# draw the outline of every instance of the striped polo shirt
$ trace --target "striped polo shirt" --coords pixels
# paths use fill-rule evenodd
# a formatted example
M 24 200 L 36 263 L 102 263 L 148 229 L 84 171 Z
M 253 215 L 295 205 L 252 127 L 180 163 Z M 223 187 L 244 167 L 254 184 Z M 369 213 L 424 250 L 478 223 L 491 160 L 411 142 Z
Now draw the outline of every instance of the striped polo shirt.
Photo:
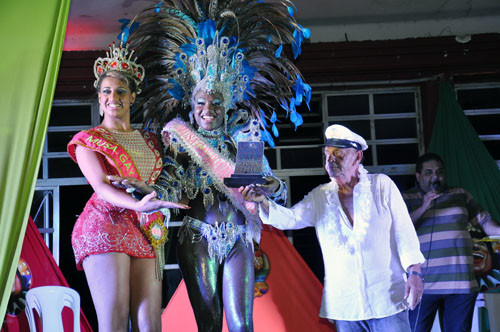
M 478 285 L 473 272 L 472 240 L 467 227 L 468 223 L 482 226 L 490 217 L 488 213 L 482 209 L 469 192 L 462 188 L 448 188 L 423 215 L 415 224 L 417 234 L 419 238 L 421 251 L 427 260 L 422 266 L 422 273 L 424 277 L 424 290 L 426 294 L 458 294 L 478 292 Z M 424 193 L 418 186 L 402 194 L 410 213 L 422 205 Z

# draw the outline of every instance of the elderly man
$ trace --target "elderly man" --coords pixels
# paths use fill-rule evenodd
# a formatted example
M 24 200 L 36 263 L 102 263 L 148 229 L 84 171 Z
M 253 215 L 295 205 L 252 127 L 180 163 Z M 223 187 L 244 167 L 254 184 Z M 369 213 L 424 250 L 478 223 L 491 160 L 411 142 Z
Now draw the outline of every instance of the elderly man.
M 423 265 L 424 279 L 424 295 L 419 310 L 415 310 L 409 314 L 412 331 L 430 331 L 438 308 L 443 315 L 442 319 L 444 331 L 470 331 L 475 303 L 478 292 L 478 285 L 474 275 L 472 250 L 473 244 L 468 228 L 468 223 L 477 228 L 481 228 L 489 235 L 500 235 L 500 227 L 491 217 L 465 189 L 456 187 L 451 188 L 447 186 L 443 161 L 439 155 L 432 153 L 427 153 L 418 158 L 416 165 L 416 175 L 417 185 L 403 195 L 419 237 L 422 252 L 427 256 L 427 262 Z
M 419 249 L 419 242 L 400 192 L 390 178 L 382 174 L 368 174 L 362 165 L 363 151 L 368 148 L 365 140 L 344 126 L 332 125 L 325 131 L 326 141 L 324 152 L 326 160 L 325 168 L 332 181 L 314 188 L 302 201 L 290 208 L 279 206 L 262 195 L 258 186 L 248 186 L 240 189 L 245 199 L 259 203 L 260 216 L 264 223 L 283 229 L 297 229 L 311 226 L 315 228 L 322 250 L 325 268 L 324 289 L 320 316 L 335 322 L 338 331 L 410 331 L 406 308 L 416 306 L 422 294 L 423 289 L 419 264 L 425 261 Z

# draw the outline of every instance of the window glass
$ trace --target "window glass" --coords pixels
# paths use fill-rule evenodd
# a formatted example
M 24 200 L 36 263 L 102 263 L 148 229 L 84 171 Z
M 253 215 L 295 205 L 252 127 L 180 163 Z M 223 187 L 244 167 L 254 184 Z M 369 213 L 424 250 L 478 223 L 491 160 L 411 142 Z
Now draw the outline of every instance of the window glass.
M 328 116 L 356 115 L 369 114 L 369 100 L 368 95 L 345 95 L 341 96 L 330 96 L 327 98 L 328 104 Z
M 476 131 L 478 135 L 495 135 L 500 134 L 500 114 L 489 114 L 487 115 L 469 115 L 468 118 L 471 124 Z
M 91 104 L 85 104 L 83 105 L 53 105 L 51 112 L 49 123 L 49 126 L 67 126 L 84 125 L 91 126 L 92 122 L 91 109 Z
M 269 148 L 264 150 L 265 157 L 266 157 L 268 161 L 271 168 L 272 169 L 276 169 L 277 167 L 276 161 L 277 159 L 276 154 L 276 150 L 271 148 Z
M 362 164 L 366 166 L 372 166 L 373 164 L 373 155 L 372 150 L 373 152 L 374 146 L 372 145 L 368 145 L 368 149 L 364 151 L 363 156 Z
M 47 135 L 47 142 L 48 152 L 63 152 L 67 151 L 67 145 L 70 141 L 73 136 L 78 132 L 76 131 L 66 131 L 62 132 L 48 132 Z
M 489 141 L 483 141 L 484 144 L 486 148 L 489 152 L 494 160 L 500 160 L 500 140 L 493 140 Z
M 323 168 L 323 151 L 319 146 L 314 148 L 305 148 L 283 149 L 281 151 L 281 160 L 282 168 L 286 169 L 287 168 Z
M 324 141 L 323 136 L 323 123 L 311 123 L 305 122 L 309 119 L 304 119 L 304 124 L 295 129 L 294 124 L 278 125 L 279 133 L 279 137 L 276 138 L 273 136 L 274 141 L 277 146 L 297 145 L 316 144 L 323 144 Z
M 325 171 L 325 175 L 314 175 L 292 176 L 290 178 L 290 186 L 288 189 L 291 195 L 291 203 L 292 205 L 297 203 L 301 200 L 312 190 L 319 185 L 324 183 L 328 183 L 330 180 L 328 176 Z
M 418 88 L 407 87 L 387 89 L 385 93 L 383 89 L 351 91 L 349 95 L 343 96 L 336 95 L 327 97 L 328 117 L 328 125 L 336 123 L 343 125 L 360 135 L 367 141 L 369 148 L 364 154 L 363 164 L 367 166 L 410 164 L 415 164 L 415 159 L 424 150 L 423 138 L 418 136 L 420 129 L 418 102 L 419 94 Z M 359 109 L 363 108 L 367 112 L 347 112 L 340 114 L 330 112 L 331 108 L 350 103 L 352 107 Z M 350 106 L 346 106 L 341 109 L 349 109 Z
M 500 108 L 500 87 L 480 88 L 469 88 L 465 87 L 457 90 L 457 98 L 459 103 L 464 110 L 481 109 Z
M 408 92 L 404 93 L 378 94 L 373 95 L 374 105 L 374 113 L 377 114 L 402 113 L 415 113 L 415 97 L 414 93 Z
M 405 164 L 415 164 L 416 160 L 420 154 L 417 144 L 394 144 L 390 145 L 377 145 L 377 153 L 378 165 Z
M 417 138 L 417 126 L 415 118 L 404 118 L 402 119 L 392 119 L 374 120 L 375 126 L 375 137 L 378 139 L 387 139 L 410 138 Z
M 472 126 L 480 137 L 488 151 L 495 160 L 500 160 L 500 126 L 498 125 L 500 122 L 500 87 L 498 83 L 493 84 L 472 85 L 463 85 L 457 87 L 457 98 L 461 106 L 468 118 Z
M 49 174 L 49 178 L 56 178 L 77 177 L 84 177 L 80 170 L 78 166 L 72 159 L 68 157 L 69 158 L 50 158 L 48 161 Z

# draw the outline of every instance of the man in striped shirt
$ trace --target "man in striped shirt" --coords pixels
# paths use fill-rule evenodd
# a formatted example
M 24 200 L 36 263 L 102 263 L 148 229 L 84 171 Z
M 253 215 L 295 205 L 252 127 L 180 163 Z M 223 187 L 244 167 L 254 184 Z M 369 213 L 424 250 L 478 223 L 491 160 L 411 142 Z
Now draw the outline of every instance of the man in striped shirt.
M 424 293 L 420 306 L 409 313 L 412 331 L 430 331 L 438 308 L 442 316 L 444 332 L 453 331 L 471 331 L 473 311 L 478 291 L 478 285 L 473 273 L 472 239 L 466 227 L 469 223 L 484 230 L 487 235 L 500 235 L 500 227 L 472 196 L 469 192 L 462 188 L 447 186 L 443 162 L 438 154 L 428 153 L 419 158 L 416 165 L 416 174 L 417 186 L 402 194 L 417 232 L 421 246 L 421 250 L 427 260 L 422 266 L 422 271 L 424 282 Z

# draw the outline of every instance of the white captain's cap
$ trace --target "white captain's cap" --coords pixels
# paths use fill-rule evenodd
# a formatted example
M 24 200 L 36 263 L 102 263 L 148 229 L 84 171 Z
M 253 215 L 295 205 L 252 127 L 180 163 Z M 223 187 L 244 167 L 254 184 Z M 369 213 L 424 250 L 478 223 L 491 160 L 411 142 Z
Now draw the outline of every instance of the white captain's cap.
M 357 134 L 353 132 L 345 126 L 335 124 L 328 127 L 325 132 L 325 146 L 344 148 L 353 148 L 357 150 L 366 150 L 368 147 L 366 142 L 364 138 Z

